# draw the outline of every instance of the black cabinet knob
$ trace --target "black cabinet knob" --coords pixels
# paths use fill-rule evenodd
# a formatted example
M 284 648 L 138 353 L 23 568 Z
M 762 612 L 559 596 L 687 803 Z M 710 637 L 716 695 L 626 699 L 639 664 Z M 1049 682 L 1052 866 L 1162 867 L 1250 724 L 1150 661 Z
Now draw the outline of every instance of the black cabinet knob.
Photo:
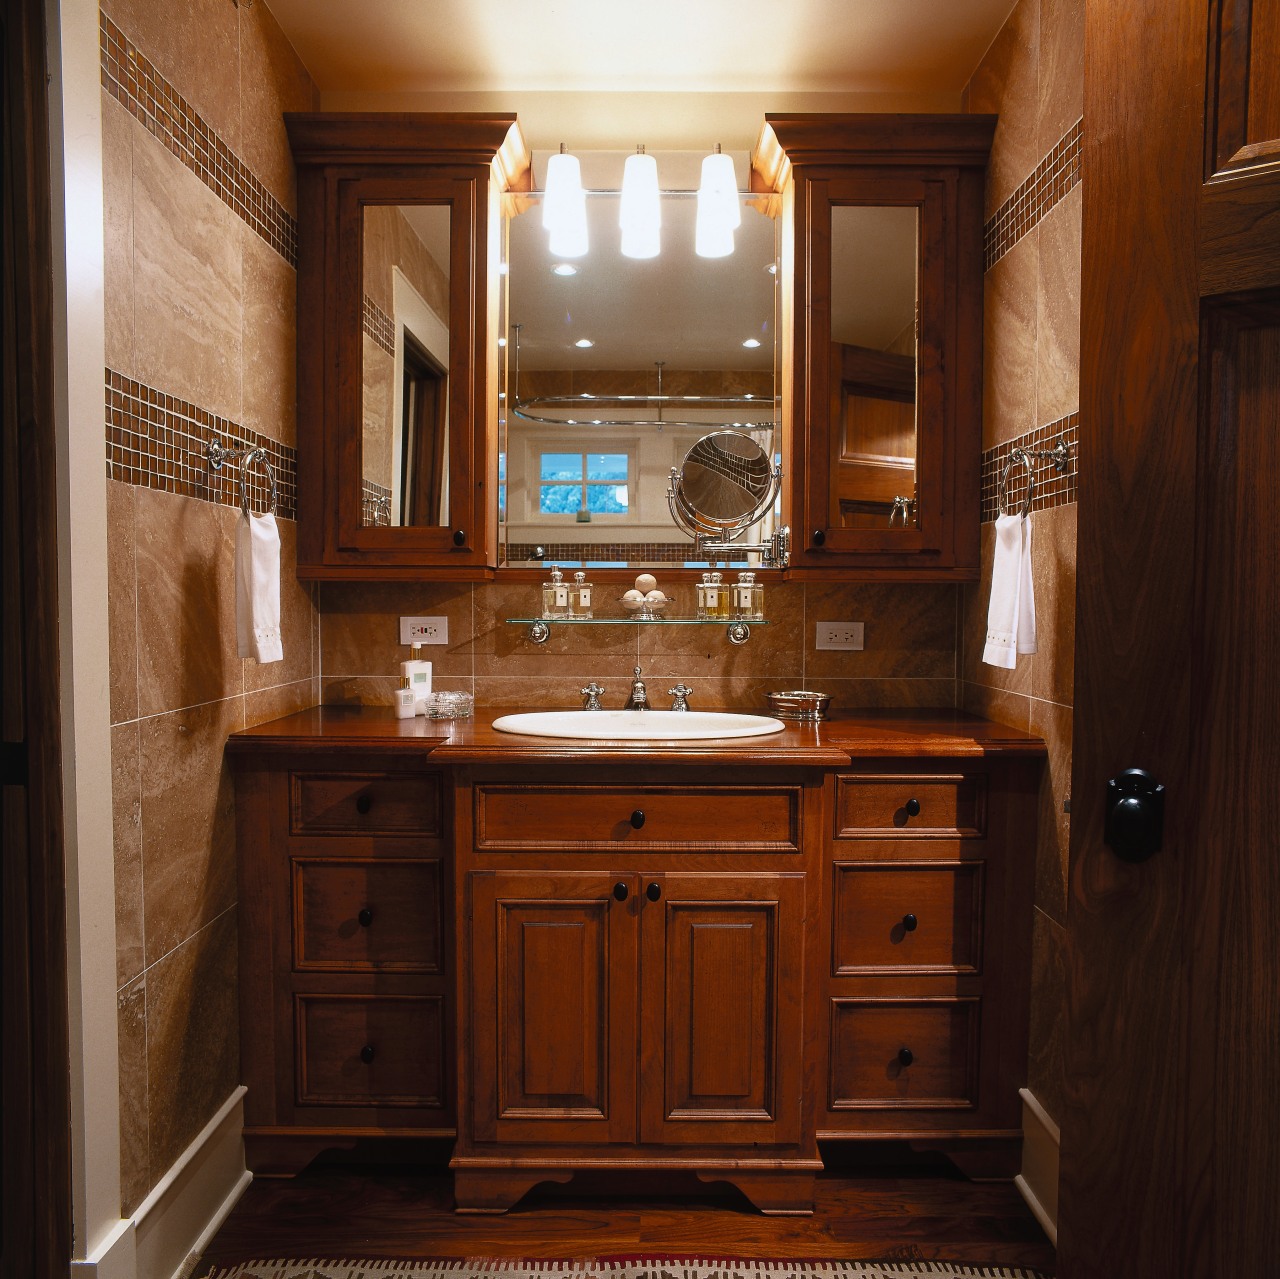
M 616 900 L 620 902 L 627 900 L 629 890 L 627 883 L 620 881 L 613 886 L 613 895 Z
M 365 1064 L 369 1064 L 374 1060 L 375 1052 L 374 1048 L 371 1044 L 367 1044 L 360 1050 L 360 1058 Z
M 373 801 L 372 796 L 366 794 L 362 794 L 357 797 L 355 805 L 358 813 L 362 815 L 368 814 L 372 807 Z
M 638 830 L 644 826 L 646 818 L 643 810 L 636 809 L 630 814 L 630 823 L 633 828 Z
M 821 529 L 815 529 L 812 534 L 812 541 L 814 545 L 820 547 L 825 544 L 825 532 Z
M 1164 788 L 1152 775 L 1141 769 L 1126 770 L 1107 782 L 1107 806 L 1104 828 L 1104 840 L 1118 858 L 1131 863 L 1142 863 L 1162 848 L 1164 805 Z
M 466 537 L 465 530 L 458 529 L 453 532 L 452 539 L 455 546 L 461 547 L 465 545 L 466 541 Z
M 646 889 L 646 895 L 649 901 L 654 902 L 658 901 L 661 896 L 661 885 L 656 882 L 650 882 Z
M 915 931 L 918 925 L 917 917 L 913 913 L 909 913 L 903 916 L 902 924 L 905 931 L 910 932 Z
M 918 816 L 921 810 L 919 800 L 913 797 L 907 800 L 904 806 L 906 813 L 911 817 Z
M 901 1047 L 897 1055 L 897 1059 L 900 1065 L 904 1067 L 910 1066 L 914 1059 L 912 1051 L 906 1047 Z
M 359 925 L 366 928 L 371 926 L 373 914 L 371 909 L 367 907 L 360 910 L 357 917 Z

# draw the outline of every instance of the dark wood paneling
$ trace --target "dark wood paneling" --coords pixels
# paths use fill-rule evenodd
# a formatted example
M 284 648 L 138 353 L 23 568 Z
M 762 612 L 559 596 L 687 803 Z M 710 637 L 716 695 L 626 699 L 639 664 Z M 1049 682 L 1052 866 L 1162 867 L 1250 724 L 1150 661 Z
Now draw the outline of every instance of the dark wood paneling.
M 1280 80 L 1275 71 L 1280 62 L 1280 10 L 1272 0 L 1209 0 L 1205 178 L 1223 175 L 1280 159 Z

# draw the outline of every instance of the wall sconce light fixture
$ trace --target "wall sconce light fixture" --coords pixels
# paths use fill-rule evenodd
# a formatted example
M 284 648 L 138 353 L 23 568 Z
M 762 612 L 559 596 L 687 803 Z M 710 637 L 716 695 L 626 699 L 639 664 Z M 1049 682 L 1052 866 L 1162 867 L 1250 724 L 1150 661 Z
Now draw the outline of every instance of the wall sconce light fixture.
M 625 161 L 620 203 L 621 253 L 638 260 L 657 256 L 660 250 L 660 229 L 661 223 L 660 196 L 656 160 L 646 154 L 642 146 Z
M 559 154 L 553 154 L 548 161 L 542 213 L 542 225 L 550 234 L 550 251 L 556 257 L 580 257 L 588 251 L 588 236 L 586 212 L 586 193 L 582 185 L 580 165 L 577 158 L 567 153 L 562 142 Z

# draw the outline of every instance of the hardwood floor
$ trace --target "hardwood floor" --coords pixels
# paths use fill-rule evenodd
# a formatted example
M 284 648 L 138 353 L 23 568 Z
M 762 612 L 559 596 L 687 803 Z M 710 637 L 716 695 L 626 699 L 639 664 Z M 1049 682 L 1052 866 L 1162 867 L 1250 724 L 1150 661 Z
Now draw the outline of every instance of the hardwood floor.
M 191 1279 L 201 1279 L 215 1269 L 254 1259 L 289 1258 L 411 1259 L 486 1255 L 553 1258 L 670 1255 L 739 1258 L 951 1260 L 990 1265 L 1024 1266 L 1053 1274 L 1055 1252 L 1012 1183 L 971 1183 L 941 1162 L 857 1164 L 828 1157 L 829 1170 L 819 1178 L 816 1211 L 810 1218 L 763 1217 L 733 1189 L 674 1179 L 642 1187 L 592 1178 L 592 1185 L 538 1188 L 502 1217 L 454 1215 L 449 1176 L 438 1166 L 400 1168 L 316 1165 L 293 1180 L 255 1180 L 208 1247 Z

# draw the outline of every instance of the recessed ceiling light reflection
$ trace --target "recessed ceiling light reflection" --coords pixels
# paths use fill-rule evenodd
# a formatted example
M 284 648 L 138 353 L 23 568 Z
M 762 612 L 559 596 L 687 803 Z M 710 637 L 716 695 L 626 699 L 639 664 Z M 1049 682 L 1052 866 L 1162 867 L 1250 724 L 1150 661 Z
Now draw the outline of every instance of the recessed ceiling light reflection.
M 581 349 L 587 349 L 594 346 L 594 341 L 584 338 L 576 341 L 575 346 Z
M 577 267 L 567 262 L 560 262 L 553 265 L 551 269 L 553 273 L 559 276 L 572 276 L 577 274 Z
M 759 348 L 761 344 L 759 340 L 754 338 L 749 338 L 743 341 L 742 346 L 748 349 L 754 349 Z

